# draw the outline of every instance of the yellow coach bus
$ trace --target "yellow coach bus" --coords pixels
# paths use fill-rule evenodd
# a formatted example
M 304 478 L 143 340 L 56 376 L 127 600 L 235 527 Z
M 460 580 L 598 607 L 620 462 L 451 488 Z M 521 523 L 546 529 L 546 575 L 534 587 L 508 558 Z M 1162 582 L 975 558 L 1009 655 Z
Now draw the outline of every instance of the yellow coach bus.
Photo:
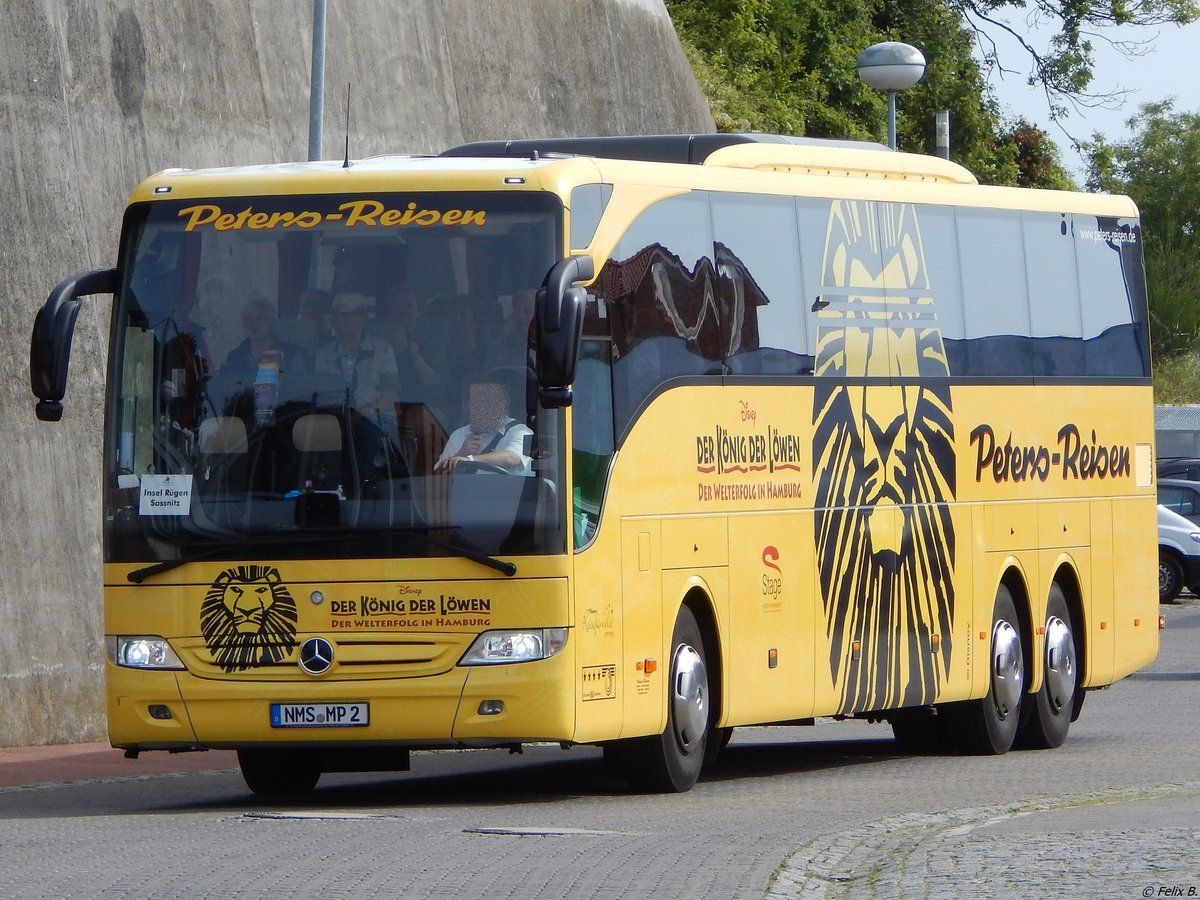
M 40 419 L 61 417 L 73 323 L 84 296 L 114 295 L 104 449 L 104 617 L 109 738 L 129 753 L 236 748 L 248 787 L 262 794 L 311 790 L 323 772 L 407 769 L 411 749 L 513 747 L 528 742 L 602 745 L 641 790 L 687 791 L 737 727 L 851 717 L 889 722 L 900 744 L 994 754 L 1062 744 L 1086 694 L 1147 665 L 1157 653 L 1152 416 L 1145 293 L 1137 209 L 1123 197 L 982 187 L 957 164 L 868 145 L 760 135 L 689 135 L 472 143 L 428 156 L 158 173 L 134 190 L 124 218 L 117 267 L 73 276 L 52 291 L 34 326 L 30 373 Z

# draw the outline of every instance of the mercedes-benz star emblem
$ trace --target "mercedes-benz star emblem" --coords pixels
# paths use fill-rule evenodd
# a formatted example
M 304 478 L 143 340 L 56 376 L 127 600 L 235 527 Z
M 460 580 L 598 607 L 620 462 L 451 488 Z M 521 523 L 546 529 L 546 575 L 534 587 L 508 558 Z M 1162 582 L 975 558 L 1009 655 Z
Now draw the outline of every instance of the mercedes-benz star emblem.
M 324 674 L 332 665 L 334 657 L 334 650 L 331 642 L 322 637 L 314 637 L 306 640 L 301 644 L 299 655 L 299 664 L 302 670 L 311 675 L 317 675 Z

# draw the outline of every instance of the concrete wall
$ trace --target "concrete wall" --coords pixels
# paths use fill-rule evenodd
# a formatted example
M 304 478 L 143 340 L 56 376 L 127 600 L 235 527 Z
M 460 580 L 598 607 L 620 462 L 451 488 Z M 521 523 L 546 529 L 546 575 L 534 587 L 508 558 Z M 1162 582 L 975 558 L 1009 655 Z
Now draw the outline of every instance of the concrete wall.
M 0 746 L 103 739 L 100 507 L 100 422 L 109 303 L 97 298 L 79 316 L 64 420 L 56 425 L 35 421 L 28 377 L 28 344 L 32 318 L 51 287 L 70 273 L 114 264 L 121 211 L 130 188 L 157 169 L 303 159 L 307 156 L 312 0 L 21 0 L 0 9 L 0 367 Z M 351 84 L 350 149 L 355 157 L 391 152 L 434 152 L 461 141 L 502 137 L 712 131 L 712 121 L 660 0 L 328 0 L 324 155 L 339 158 L 343 151 L 346 85 Z

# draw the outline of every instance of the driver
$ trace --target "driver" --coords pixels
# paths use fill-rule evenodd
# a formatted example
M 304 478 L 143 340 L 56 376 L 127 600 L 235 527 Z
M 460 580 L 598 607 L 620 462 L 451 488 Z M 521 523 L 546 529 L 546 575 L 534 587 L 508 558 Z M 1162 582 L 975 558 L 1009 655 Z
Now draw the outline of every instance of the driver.
M 501 468 L 513 474 L 524 474 L 530 472 L 530 458 L 524 454 L 525 437 L 533 433 L 528 427 L 509 416 L 509 394 L 506 385 L 495 381 L 479 381 L 469 384 L 467 402 L 469 422 L 451 433 L 444 449 L 434 467 L 434 472 L 452 472 L 462 462 L 487 464 Z

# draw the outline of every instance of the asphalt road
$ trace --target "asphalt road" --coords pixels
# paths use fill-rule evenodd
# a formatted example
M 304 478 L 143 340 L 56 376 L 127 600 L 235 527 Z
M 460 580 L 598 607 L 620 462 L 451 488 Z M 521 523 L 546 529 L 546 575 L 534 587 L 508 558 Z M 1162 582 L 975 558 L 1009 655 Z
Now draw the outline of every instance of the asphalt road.
M 356 896 L 564 898 L 1019 897 L 1200 897 L 1200 780 L 1196 759 L 1200 736 L 1196 689 L 1200 676 L 1200 600 L 1162 608 L 1168 621 L 1159 658 L 1149 669 L 1090 697 L 1065 746 L 1053 751 L 1014 751 L 1000 758 L 900 755 L 886 725 L 822 722 L 813 727 L 738 730 L 716 771 L 685 796 L 634 795 L 592 748 L 535 747 L 516 757 L 500 751 L 414 754 L 411 773 L 327 776 L 303 805 L 268 804 L 246 792 L 229 754 L 147 755 L 133 762 L 97 745 L 0 751 L 0 896 L 256 897 L 284 892 L 297 897 Z

